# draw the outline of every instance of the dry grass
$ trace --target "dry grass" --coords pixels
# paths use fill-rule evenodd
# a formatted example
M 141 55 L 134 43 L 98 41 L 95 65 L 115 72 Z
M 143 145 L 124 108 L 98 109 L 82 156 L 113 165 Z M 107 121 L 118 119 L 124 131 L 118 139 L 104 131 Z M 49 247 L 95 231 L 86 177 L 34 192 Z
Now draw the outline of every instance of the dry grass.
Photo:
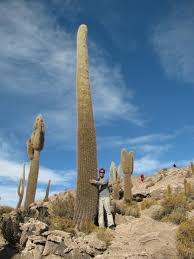
M 63 197 L 59 197 L 57 196 L 55 200 L 51 202 L 51 214 L 52 218 L 53 216 L 60 217 L 64 217 L 68 219 L 73 219 L 74 209 L 75 200 L 74 196 L 70 193 L 68 193 Z
M 109 246 L 113 240 L 114 238 L 114 236 L 111 230 L 104 228 L 96 228 L 95 231 L 97 235 L 97 238 L 100 240 L 105 242 L 107 246 Z
M 155 199 L 149 198 L 147 198 L 143 200 L 140 205 L 141 210 L 147 209 L 151 207 L 153 205 L 157 205 L 158 203 L 159 202 Z
M 187 198 L 184 194 L 184 193 L 175 194 L 173 195 L 169 193 L 167 196 L 165 196 L 161 203 L 162 207 L 162 209 L 158 211 L 157 212 L 153 217 L 156 220 L 166 221 L 171 222 L 175 224 L 181 224 L 181 223 L 186 221 L 187 219 L 186 215 L 186 211 L 190 210 L 190 206 L 187 200 Z
M 57 216 L 53 217 L 51 217 L 50 220 L 50 224 L 49 229 L 52 230 L 60 230 L 74 234 L 75 234 L 75 229 L 74 231 L 75 226 L 73 222 L 73 220 L 63 217 Z
M 186 198 L 184 194 L 180 193 L 180 194 L 173 195 L 165 197 L 161 204 L 163 206 L 165 215 L 169 215 L 170 214 L 174 211 L 187 212 L 185 211 L 189 210 L 189 206 Z
M 194 218 L 191 219 L 186 221 L 179 226 L 177 233 L 177 239 L 176 246 L 180 256 L 184 259 L 193 259 L 194 257 Z
M 5 213 L 9 213 L 14 210 L 14 208 L 7 206 L 0 206 L 0 216 L 4 214 Z
M 161 221 L 164 222 L 169 222 L 179 225 L 187 220 L 186 213 L 184 213 L 175 211 L 173 212 L 169 215 L 163 217 Z
M 127 203 L 128 202 L 123 202 L 122 207 L 123 205 L 123 209 L 122 211 L 124 212 L 123 215 L 128 216 L 132 216 L 137 218 L 140 217 L 140 210 L 138 206 L 137 202 L 133 202 Z

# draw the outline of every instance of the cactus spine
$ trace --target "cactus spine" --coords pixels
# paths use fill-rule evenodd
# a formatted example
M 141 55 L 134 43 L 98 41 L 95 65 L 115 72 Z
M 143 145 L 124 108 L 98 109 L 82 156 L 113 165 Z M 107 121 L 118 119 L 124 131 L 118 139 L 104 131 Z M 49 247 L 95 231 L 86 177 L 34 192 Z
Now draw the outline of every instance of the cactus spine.
M 34 202 L 35 198 L 37 184 L 39 169 L 39 164 L 40 152 L 43 148 L 44 144 L 45 130 L 45 126 L 43 118 L 41 114 L 39 114 L 36 118 L 35 122 L 34 123 L 34 130 L 30 139 L 27 140 L 27 151 L 30 161 L 30 170 L 28 178 L 27 190 L 26 191 L 25 208 L 27 208 L 30 204 Z
M 18 194 L 19 198 L 18 203 L 16 209 L 17 207 L 17 209 L 21 207 L 22 202 L 24 193 L 25 183 L 25 162 L 23 165 L 23 173 L 22 178 L 19 179 L 18 186 Z
M 131 176 L 133 172 L 134 154 L 131 150 L 128 154 L 126 149 L 122 149 L 121 154 L 121 163 L 122 169 L 124 173 L 124 200 L 128 202 L 131 202 L 132 200 L 132 183 Z
M 77 184 L 76 199 L 74 217 L 74 222 L 78 230 L 84 231 L 85 225 L 89 223 L 93 223 L 95 218 L 98 200 L 98 191 L 95 185 L 90 184 L 89 179 L 96 179 L 97 175 L 97 157 L 96 134 L 93 115 L 92 100 L 90 91 L 89 70 L 88 61 L 87 38 L 87 25 L 81 25 L 78 30 L 77 37 L 77 82 L 76 96 L 77 98 Z
M 51 180 L 49 178 L 48 182 L 45 195 L 44 199 L 44 203 L 45 202 L 49 200 L 49 193 Z

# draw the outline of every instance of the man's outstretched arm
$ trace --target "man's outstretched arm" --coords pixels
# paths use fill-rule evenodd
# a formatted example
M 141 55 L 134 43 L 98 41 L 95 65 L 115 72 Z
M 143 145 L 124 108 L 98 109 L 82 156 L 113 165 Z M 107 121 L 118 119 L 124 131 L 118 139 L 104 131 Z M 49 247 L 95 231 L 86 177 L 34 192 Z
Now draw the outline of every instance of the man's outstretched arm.
M 99 186 L 100 185 L 104 185 L 108 184 L 108 181 L 104 179 L 100 181 L 99 180 L 95 180 L 91 179 L 90 182 L 91 184 L 95 184 Z

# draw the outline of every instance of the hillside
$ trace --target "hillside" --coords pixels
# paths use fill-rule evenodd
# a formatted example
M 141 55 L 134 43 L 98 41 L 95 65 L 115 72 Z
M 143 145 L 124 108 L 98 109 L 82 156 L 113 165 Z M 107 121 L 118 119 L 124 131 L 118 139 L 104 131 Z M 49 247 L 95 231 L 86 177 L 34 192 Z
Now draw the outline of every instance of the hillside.
M 178 224 L 194 219 L 194 214 L 193 191 L 185 197 L 184 190 L 184 183 L 185 179 L 194 186 L 194 176 L 187 173 L 190 168 L 171 168 L 161 170 L 153 176 L 145 177 L 143 184 L 138 177 L 133 176 L 133 194 L 142 193 L 152 195 L 148 198 L 144 198 L 142 202 L 134 202 L 130 205 L 124 205 L 122 200 L 115 202 L 116 210 L 113 205 L 113 211 L 115 218 L 116 230 L 103 229 L 93 226 L 87 226 L 85 233 L 76 231 L 72 223 L 72 217 L 73 213 L 75 192 L 73 190 L 57 194 L 49 198 L 48 202 L 38 202 L 31 205 L 28 211 L 21 209 L 1 216 L 1 226 L 7 241 L 0 234 L 0 258 L 28 259 L 49 258 L 87 259 L 91 258 L 106 259 L 123 258 L 141 259 L 146 258 L 165 259 L 192 258 L 194 251 L 192 250 L 188 257 L 180 257 L 180 250 L 177 250 L 177 231 L 179 228 Z M 166 212 L 166 204 L 172 207 L 170 212 Z M 169 193 L 166 192 L 170 185 Z M 180 218 L 180 209 L 182 218 Z M 13 246 L 8 246 L 6 243 Z

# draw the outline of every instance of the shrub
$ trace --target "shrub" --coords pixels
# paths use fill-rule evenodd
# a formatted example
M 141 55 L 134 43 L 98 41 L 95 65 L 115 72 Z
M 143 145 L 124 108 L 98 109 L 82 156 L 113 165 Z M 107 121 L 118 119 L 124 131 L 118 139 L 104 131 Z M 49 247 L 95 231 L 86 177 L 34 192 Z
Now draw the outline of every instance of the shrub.
M 89 220 L 84 220 L 86 221 L 82 222 L 82 232 L 86 233 L 84 234 L 89 234 L 95 231 L 97 227 L 95 224 L 91 223 L 91 221 Z
M 129 205 L 125 205 L 125 213 L 124 215 L 128 216 L 132 216 L 137 218 L 140 217 L 140 210 L 137 204 L 135 203 L 133 203 Z
M 147 198 L 143 200 L 140 205 L 141 209 L 142 210 L 150 208 L 152 205 L 156 205 L 158 203 L 156 199 Z
M 51 216 L 62 217 L 64 217 L 68 219 L 73 219 L 74 211 L 75 198 L 74 197 L 71 193 L 67 193 L 65 197 L 61 197 L 57 196 L 55 200 L 51 202 Z
M 14 208 L 7 206 L 0 206 L 0 216 L 4 214 L 5 213 L 9 213 L 14 210 Z
M 174 210 L 178 210 L 184 212 L 188 210 L 189 208 L 186 197 L 181 193 L 182 194 L 173 195 L 165 197 L 161 204 L 163 206 L 164 210 L 164 214 L 167 215 L 171 214 Z
M 75 234 L 74 225 L 73 220 L 63 217 L 57 216 L 53 217 L 51 217 L 50 222 L 50 230 L 56 230 L 54 229 L 60 230 L 74 234 Z
M 186 221 L 179 226 L 177 233 L 177 237 L 176 246 L 178 251 L 180 255 L 183 259 L 190 259 L 194 258 L 194 218 L 191 219 Z
M 178 225 L 186 221 L 187 220 L 186 213 L 179 212 L 177 211 L 173 211 L 171 214 L 164 217 L 163 217 L 161 221 L 166 222 L 166 221 L 169 222 L 173 223 Z
M 111 243 L 112 240 L 113 242 L 114 236 L 111 230 L 103 228 L 96 228 L 95 232 L 97 233 L 97 238 L 100 240 L 105 242 L 108 247 Z

